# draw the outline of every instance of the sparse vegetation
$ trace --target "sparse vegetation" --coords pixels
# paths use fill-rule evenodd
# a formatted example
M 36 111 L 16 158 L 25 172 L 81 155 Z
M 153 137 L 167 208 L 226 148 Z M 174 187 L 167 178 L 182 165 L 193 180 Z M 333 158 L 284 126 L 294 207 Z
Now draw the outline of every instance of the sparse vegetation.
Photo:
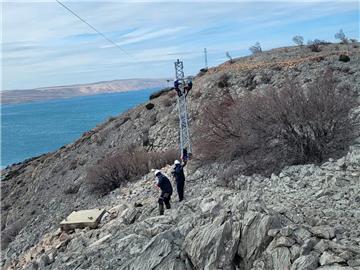
M 171 164 L 179 156 L 176 150 L 168 150 L 164 152 L 148 152 L 141 148 L 137 148 L 130 145 L 125 151 L 111 156 L 106 157 L 95 166 L 89 170 L 86 179 L 88 185 L 91 192 L 98 195 L 105 195 L 115 189 L 120 187 L 127 182 L 135 180 L 147 173 L 153 168 L 161 168 L 167 164 Z
M 260 173 L 266 175 L 278 170 L 287 165 L 313 163 L 317 163 L 346 150 L 353 136 L 353 124 L 348 116 L 351 109 L 356 105 L 349 91 L 338 91 L 332 73 L 328 71 L 305 90 L 295 83 L 290 81 L 280 90 L 270 89 L 263 93 L 250 92 L 237 100 L 226 95 L 220 102 L 210 104 L 203 109 L 203 114 L 198 129 L 197 152 L 201 161 L 234 161 L 240 164 L 242 173 L 247 174 Z
M 254 45 L 249 48 L 249 49 L 252 53 L 253 54 L 257 54 L 262 52 L 262 50 L 261 46 L 259 42 L 256 42 Z
M 293 40 L 294 43 L 300 46 L 303 46 L 304 42 L 304 38 L 302 36 L 296 35 L 298 36 L 294 36 L 292 40 Z
M 23 227 L 24 223 L 24 221 L 23 219 L 19 219 L 19 220 L 8 226 L 1 232 L 1 249 L 4 250 L 8 247 L 8 246 L 15 238 Z

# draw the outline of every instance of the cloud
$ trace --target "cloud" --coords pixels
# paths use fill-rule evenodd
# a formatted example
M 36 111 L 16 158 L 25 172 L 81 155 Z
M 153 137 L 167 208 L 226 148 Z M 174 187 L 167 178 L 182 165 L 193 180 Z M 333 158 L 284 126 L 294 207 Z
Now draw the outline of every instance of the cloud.
M 120 46 L 128 44 L 136 43 L 154 39 L 162 38 L 162 37 L 176 34 L 177 33 L 187 28 L 185 27 L 175 27 L 171 28 L 167 28 L 155 30 L 147 29 L 139 29 L 125 35 L 120 38 L 121 39 L 115 43 L 119 46 Z M 105 46 L 100 47 L 103 48 L 115 47 L 115 45 L 107 45 Z
M 291 37 L 299 33 L 307 39 L 333 39 L 334 32 L 341 28 L 347 33 L 359 33 L 359 10 L 358 3 L 354 1 L 338 1 L 334 2 L 316 1 L 264 1 L 260 2 L 246 1 L 235 1 L 224 3 L 213 1 L 150 1 L 86 2 L 81 0 L 63 2 L 97 29 L 134 57 L 136 61 L 97 34 L 90 28 L 55 2 L 45 1 L 15 1 L 3 3 L 3 25 L 2 62 L 4 77 L 3 87 L 7 89 L 16 88 L 30 88 L 39 86 L 54 85 L 110 79 L 133 77 L 168 77 L 173 71 L 173 62 L 177 57 L 186 61 L 187 72 L 196 72 L 203 64 L 203 47 L 208 48 L 209 64 L 214 65 L 225 60 L 225 50 L 237 55 L 246 54 L 248 47 L 258 41 L 266 48 L 291 44 Z

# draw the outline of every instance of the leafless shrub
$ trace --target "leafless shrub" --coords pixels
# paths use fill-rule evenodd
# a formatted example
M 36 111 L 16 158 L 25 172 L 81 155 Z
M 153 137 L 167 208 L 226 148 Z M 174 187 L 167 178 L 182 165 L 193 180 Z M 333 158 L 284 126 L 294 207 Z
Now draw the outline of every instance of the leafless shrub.
M 348 38 L 347 38 L 342 29 L 340 29 L 339 32 L 338 31 L 335 35 L 335 38 L 340 40 L 342 42 L 340 43 L 347 44 L 349 42 Z
M 309 40 L 308 42 L 308 46 L 311 51 L 314 52 L 319 52 L 321 51 L 320 42 L 317 41 L 319 40 L 315 40 L 313 41 Z
M 346 92 L 339 93 L 336 89 L 336 84 L 331 72 L 327 72 L 305 90 L 295 83 L 288 81 L 282 90 L 270 89 L 264 93 L 249 93 L 238 99 L 234 99 L 227 95 L 221 101 L 205 106 L 197 132 L 199 137 L 196 143 L 199 159 L 203 161 L 237 161 L 242 167 L 242 173 L 247 174 L 259 173 L 267 175 L 278 170 L 287 165 L 323 162 L 327 158 L 338 154 L 346 149 L 353 137 L 353 124 L 348 116 L 351 109 L 355 106 L 355 102 L 350 93 Z
M 228 58 L 230 63 L 233 63 L 233 60 L 229 52 L 227 50 L 226 55 L 227 59 Z
M 254 45 L 249 48 L 249 49 L 252 53 L 253 54 L 257 54 L 262 52 L 262 50 L 261 46 L 259 42 L 256 42 Z
M 294 36 L 292 40 L 293 40 L 294 43 L 300 46 L 303 46 L 304 42 L 304 38 L 302 36 L 296 35 L 298 36 Z
M 225 88 L 229 86 L 229 81 L 230 77 L 227 73 L 223 73 L 219 78 L 217 82 L 217 86 L 220 88 Z
M 86 182 L 89 186 L 90 191 L 98 195 L 105 195 L 111 191 L 121 186 L 125 183 L 136 179 L 149 172 L 150 168 L 160 168 L 168 164 L 170 164 L 177 158 L 176 151 L 170 150 L 163 152 L 148 152 L 141 148 L 136 148 L 130 145 L 127 149 L 120 153 L 115 155 L 109 156 L 100 161 L 99 164 L 91 168 L 87 173 Z
M 165 107 L 170 107 L 173 103 L 172 98 L 168 95 L 166 96 L 162 99 L 161 104 Z

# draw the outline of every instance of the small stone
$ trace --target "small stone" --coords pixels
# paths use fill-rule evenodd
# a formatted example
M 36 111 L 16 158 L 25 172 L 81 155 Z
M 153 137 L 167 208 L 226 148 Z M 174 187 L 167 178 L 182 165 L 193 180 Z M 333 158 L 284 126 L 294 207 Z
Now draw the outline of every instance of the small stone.
M 44 254 L 40 257 L 39 262 L 39 266 L 40 268 L 44 268 L 45 267 L 51 263 L 49 258 L 48 255 Z
M 311 230 L 314 235 L 320 238 L 331 239 L 333 239 L 335 236 L 335 229 L 333 227 L 327 226 L 315 226 L 317 227 L 312 227 Z
M 293 229 L 289 227 L 285 227 L 280 230 L 280 233 L 282 236 L 286 236 L 287 237 L 292 235 L 293 233 Z
M 311 239 L 307 239 L 301 247 L 301 255 L 308 255 L 315 245 L 317 244 L 318 240 L 315 238 L 309 238 Z
M 307 230 L 305 228 L 299 227 L 301 228 L 296 229 L 294 232 L 295 237 L 297 242 L 301 244 L 303 244 L 303 242 L 311 237 L 311 233 Z
M 304 256 L 302 256 L 296 259 L 293 263 L 290 269 L 291 270 L 305 270 L 303 269 L 309 270 L 313 270 L 317 268 L 319 260 L 318 257 L 312 254 Z

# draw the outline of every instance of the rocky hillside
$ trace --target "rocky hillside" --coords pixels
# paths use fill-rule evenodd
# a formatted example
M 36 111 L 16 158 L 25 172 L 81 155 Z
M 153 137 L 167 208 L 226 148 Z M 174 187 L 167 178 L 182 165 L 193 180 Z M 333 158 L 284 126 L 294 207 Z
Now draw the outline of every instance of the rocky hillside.
M 2 210 L 1 231 L 9 243 L 3 242 L 2 263 L 5 268 L 39 267 L 43 269 L 314 269 L 360 269 L 359 193 L 360 185 L 360 154 L 356 140 L 348 156 L 319 165 L 302 165 L 285 168 L 281 173 L 270 177 L 233 175 L 231 184 L 228 180 L 225 187 L 220 173 L 223 169 L 223 164 L 209 164 L 198 167 L 190 166 L 187 172 L 186 202 L 182 204 L 175 202 L 172 210 L 166 212 L 165 216 L 157 216 L 156 192 L 151 183 L 151 174 L 102 198 L 94 197 L 89 191 L 86 180 L 86 172 L 101 159 L 113 153 L 121 152 L 125 145 L 135 144 L 158 150 L 176 147 L 178 143 L 178 125 L 175 96 L 170 92 L 151 100 L 154 107 L 141 105 L 87 132 L 75 142 L 56 151 L 6 168 L 2 173 Z M 316 79 L 326 69 L 332 69 L 339 84 L 349 85 L 360 97 L 360 61 L 359 44 L 342 45 L 332 44 L 321 46 L 322 52 L 313 52 L 306 47 L 295 47 L 276 49 L 257 55 L 236 59 L 235 63 L 225 63 L 195 77 L 193 90 L 188 98 L 191 128 L 196 128 L 199 113 L 205 104 L 217 99 L 225 90 L 234 96 L 241 95 L 244 91 L 263 90 L 270 86 L 280 87 L 287 78 L 295 79 L 305 86 Z M 75 209 L 88 209 L 95 207 L 103 207 L 110 211 L 98 230 L 80 230 L 68 235 L 56 231 L 61 220 Z M 339 55 L 345 52 L 350 58 L 349 62 L 339 62 Z M 228 79 L 226 86 L 219 84 L 225 73 Z

